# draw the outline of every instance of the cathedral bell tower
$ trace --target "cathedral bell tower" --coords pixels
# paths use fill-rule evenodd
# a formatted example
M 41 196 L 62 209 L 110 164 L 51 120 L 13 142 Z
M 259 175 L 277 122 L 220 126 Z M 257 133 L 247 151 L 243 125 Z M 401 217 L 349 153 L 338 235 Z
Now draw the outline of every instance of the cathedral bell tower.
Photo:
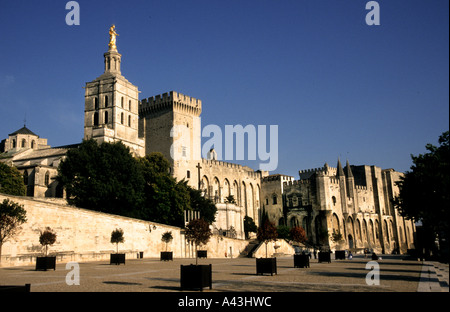
M 131 152 L 137 156 L 144 156 L 145 151 L 143 138 L 139 138 L 138 133 L 139 122 L 138 109 L 138 88 L 129 82 L 121 73 L 121 55 L 117 51 L 115 26 L 112 25 L 109 32 L 110 36 L 109 49 L 104 55 L 104 73 L 100 76 L 91 82 L 86 83 L 85 92 L 85 108 L 84 139 L 95 139 L 98 143 L 107 142 L 115 142 L 120 141 L 130 148 Z

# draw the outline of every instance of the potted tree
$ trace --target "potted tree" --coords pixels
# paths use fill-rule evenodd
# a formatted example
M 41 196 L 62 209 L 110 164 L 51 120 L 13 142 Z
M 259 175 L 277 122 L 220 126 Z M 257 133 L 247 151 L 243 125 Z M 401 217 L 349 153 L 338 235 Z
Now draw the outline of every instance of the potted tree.
M 295 226 L 297 227 L 293 227 L 290 231 L 290 235 L 293 241 L 299 244 L 302 244 L 307 241 L 306 233 L 304 229 L 299 226 Z M 310 261 L 309 254 L 294 254 L 294 267 L 298 267 L 303 268 L 310 267 Z
M 204 287 L 208 287 L 212 290 L 212 268 L 211 264 L 207 265 L 198 265 L 198 255 L 196 252 L 196 265 L 181 265 L 180 269 L 181 273 L 180 283 L 181 285 L 181 289 L 198 289 L 203 290 Z M 203 219 L 195 219 L 186 224 L 185 234 L 186 240 L 195 244 L 197 252 L 197 247 L 206 244 L 209 240 L 212 234 L 208 222 Z
M 119 265 L 122 263 L 125 264 L 125 255 L 124 253 L 120 254 L 119 255 L 118 248 L 119 243 L 124 243 L 125 239 L 123 234 L 124 234 L 123 230 L 119 228 L 112 231 L 111 236 L 110 242 L 113 244 L 116 244 L 116 254 L 111 254 L 110 257 L 110 264 L 114 264 Z
M 168 231 L 164 233 L 163 232 L 161 240 L 165 243 L 165 251 L 161 251 L 160 260 L 163 261 L 167 261 L 172 260 L 173 262 L 173 252 L 171 251 L 167 251 L 167 244 L 171 242 L 173 239 L 172 233 L 169 231 Z
M 272 275 L 277 273 L 276 257 L 268 258 L 267 251 L 267 244 L 272 241 L 275 242 L 278 236 L 277 229 L 273 223 L 266 219 L 262 226 L 258 228 L 257 235 L 258 240 L 265 243 L 266 253 L 266 258 L 257 258 L 256 260 L 257 274 L 269 273 Z
M 343 238 L 342 234 L 339 232 L 335 230 L 334 230 L 331 238 L 334 243 L 336 243 L 339 250 L 335 250 L 335 259 L 338 260 L 345 260 L 345 250 L 340 250 L 342 246 Z
M 49 245 L 53 245 L 56 241 L 57 236 L 54 232 L 50 227 L 46 227 L 45 231 L 40 231 L 39 241 L 42 246 L 44 247 L 45 251 L 45 256 L 39 257 L 36 258 L 36 270 L 42 270 L 47 271 L 45 270 L 51 269 L 55 270 L 56 268 L 56 256 L 48 256 L 48 247 Z

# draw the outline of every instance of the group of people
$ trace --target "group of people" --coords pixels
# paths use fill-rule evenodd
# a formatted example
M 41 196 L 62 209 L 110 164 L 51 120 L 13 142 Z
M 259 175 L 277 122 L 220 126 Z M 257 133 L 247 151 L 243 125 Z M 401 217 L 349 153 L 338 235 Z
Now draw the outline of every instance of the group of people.
M 367 258 L 369 257 L 369 254 L 371 254 L 371 259 L 374 260 L 381 260 L 381 256 L 380 258 L 375 252 L 370 250 L 366 248 L 365 250 L 364 248 L 364 257 Z M 317 259 L 317 253 L 318 251 L 315 247 L 312 254 L 311 251 L 303 249 L 301 252 L 302 254 L 307 255 L 308 255 L 310 259 L 314 256 L 314 259 Z M 352 260 L 353 256 L 352 252 L 348 250 L 348 254 L 347 258 L 348 260 Z

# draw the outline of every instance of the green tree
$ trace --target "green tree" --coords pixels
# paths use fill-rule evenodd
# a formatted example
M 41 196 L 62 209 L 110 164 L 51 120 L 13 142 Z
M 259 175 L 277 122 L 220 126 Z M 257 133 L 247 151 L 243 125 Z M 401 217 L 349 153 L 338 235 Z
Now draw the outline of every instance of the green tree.
M 144 202 L 141 213 L 141 218 L 143 219 L 176 226 L 183 226 L 184 218 L 184 210 L 190 210 L 190 195 L 185 181 L 181 181 L 177 182 L 169 173 L 170 163 L 165 159 L 161 153 L 151 153 L 151 154 L 139 159 L 140 168 L 143 174 L 144 182 Z
M 191 209 L 195 211 L 199 211 L 202 218 L 210 224 L 211 224 L 215 221 L 216 211 L 217 213 L 217 208 L 212 200 L 203 196 L 201 191 L 186 185 L 188 189 L 190 197 L 190 203 Z
M 243 221 L 244 223 L 244 231 L 246 239 L 250 238 L 249 237 L 249 233 L 251 232 L 256 233 L 258 229 L 254 221 L 251 217 L 247 216 L 245 216 Z
M 290 239 L 290 230 L 289 226 L 283 225 L 279 225 L 277 228 L 278 238 L 285 239 Z
M 99 145 L 92 139 L 83 141 L 78 148 L 69 150 L 66 158 L 61 163 L 58 169 L 58 181 L 65 187 L 69 203 L 83 208 L 132 217 L 139 217 L 143 201 L 143 195 L 144 179 L 137 161 L 130 153 L 129 149 L 121 142 L 113 143 L 103 143 Z
M 123 230 L 119 228 L 120 229 L 115 229 L 113 232 L 112 230 L 110 242 L 113 244 L 116 244 L 116 253 L 118 253 L 118 244 L 120 243 L 124 243 L 125 239 L 124 238 L 124 234 Z
M 170 231 L 166 231 L 168 232 L 163 233 L 161 240 L 165 243 L 165 249 L 167 252 L 167 247 L 168 243 L 169 243 L 173 240 L 173 236 L 171 232 Z
M 235 201 L 234 195 L 230 195 L 225 198 L 225 203 L 234 204 L 236 204 L 236 199 Z
M 0 193 L 9 194 L 7 195 L 26 196 L 26 187 L 24 183 L 24 180 L 22 175 L 17 168 L 8 165 L 0 161 Z
M 55 232 L 49 227 L 46 227 L 46 229 L 40 233 L 39 240 L 40 244 L 45 247 L 45 256 L 49 255 L 48 254 L 48 246 L 49 246 L 53 245 L 56 241 L 57 236 Z
M 178 181 L 169 174 L 170 164 L 161 153 L 152 153 L 139 159 L 145 182 L 144 190 L 145 196 L 144 212 L 142 218 L 148 220 L 176 226 L 184 226 L 184 211 L 191 210 L 199 211 L 202 218 L 210 224 L 214 222 L 217 209 L 214 203 L 205 197 L 201 196 L 201 192 L 189 186 L 185 180 Z
M 439 138 L 439 146 L 437 147 L 431 144 L 426 145 L 427 153 L 416 156 L 411 155 L 413 163 L 411 167 L 400 180 L 398 184 L 400 191 L 394 202 L 399 211 L 405 218 L 417 221 L 421 221 L 426 232 L 432 233 L 439 238 L 442 253 L 444 257 L 448 258 L 449 226 L 449 191 L 450 187 L 449 178 L 449 162 L 450 158 L 449 139 L 449 131 L 445 131 Z
M 3 244 L 10 238 L 17 234 L 20 229 L 22 228 L 19 226 L 27 221 L 26 216 L 26 210 L 19 204 L 9 200 L 10 199 L 5 199 L 0 205 L 0 261 L 1 263 L 2 248 Z

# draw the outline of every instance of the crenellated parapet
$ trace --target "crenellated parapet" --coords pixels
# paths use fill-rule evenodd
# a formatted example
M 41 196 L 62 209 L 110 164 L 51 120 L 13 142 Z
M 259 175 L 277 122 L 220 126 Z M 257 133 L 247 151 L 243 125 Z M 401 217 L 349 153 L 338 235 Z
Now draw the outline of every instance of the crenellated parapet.
M 262 172 L 260 171 L 255 171 L 249 167 L 223 161 L 215 160 L 211 160 L 202 158 L 202 167 L 204 168 L 208 167 L 212 167 L 220 169 L 220 168 L 224 169 L 228 169 L 232 170 L 236 172 L 245 172 L 247 176 L 248 177 L 254 179 L 261 179 L 262 177 Z
M 139 102 L 139 115 L 143 117 L 153 114 L 166 111 L 171 111 L 171 110 L 184 113 L 189 114 L 196 116 L 200 116 L 202 109 L 202 105 L 201 100 L 180 93 L 173 91 L 144 99 Z
M 323 167 L 307 169 L 303 170 L 299 170 L 299 175 L 301 180 L 306 179 L 308 179 L 315 174 L 317 174 L 321 176 L 335 176 L 337 171 L 337 168 L 331 167 L 327 164 L 326 163 Z
M 295 180 L 291 181 L 288 181 L 283 183 L 283 186 L 292 186 L 301 185 L 299 186 L 304 185 L 310 185 L 311 183 L 311 181 L 309 180 Z

